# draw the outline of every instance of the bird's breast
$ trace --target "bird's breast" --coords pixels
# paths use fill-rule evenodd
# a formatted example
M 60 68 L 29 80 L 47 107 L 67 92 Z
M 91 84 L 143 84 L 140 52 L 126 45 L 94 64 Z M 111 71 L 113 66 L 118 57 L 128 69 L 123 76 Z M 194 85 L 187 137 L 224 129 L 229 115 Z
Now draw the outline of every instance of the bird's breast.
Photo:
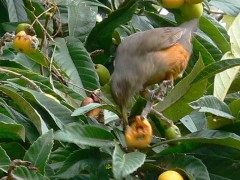
M 182 76 L 182 75 L 186 68 L 188 64 L 189 59 L 191 54 L 180 44 L 177 44 L 173 46 L 163 51 L 163 52 L 165 56 L 168 60 L 169 71 L 166 73 L 170 73 L 172 75 L 173 79 L 175 79 Z
M 164 80 L 173 80 L 177 78 L 182 76 L 183 73 L 187 66 L 190 55 L 190 53 L 183 48 L 180 44 L 176 44 L 176 45 L 170 47 L 166 49 L 156 52 L 150 53 L 146 59 L 144 60 L 146 61 L 145 65 L 145 71 L 149 71 L 144 75 L 148 75 L 145 80 L 144 85 L 144 87 L 155 84 L 156 83 L 160 83 Z M 151 66 L 146 64 L 151 64 Z M 152 67 L 150 68 L 146 68 L 147 67 Z

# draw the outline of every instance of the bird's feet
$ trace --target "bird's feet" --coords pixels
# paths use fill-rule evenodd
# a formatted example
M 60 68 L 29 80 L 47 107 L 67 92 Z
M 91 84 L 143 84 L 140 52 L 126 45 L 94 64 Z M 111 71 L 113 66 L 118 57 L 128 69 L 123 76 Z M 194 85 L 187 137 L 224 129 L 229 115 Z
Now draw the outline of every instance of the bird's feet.
M 156 89 L 152 90 L 153 91 L 148 90 L 150 94 L 150 101 L 155 101 L 155 100 L 159 101 L 163 101 L 164 98 L 168 91 L 173 88 L 173 81 L 169 80 L 164 80 Z
M 146 97 L 144 98 L 148 97 L 147 99 L 147 103 L 141 114 L 142 119 L 143 118 L 146 118 L 149 113 L 152 112 L 168 123 L 171 123 L 171 120 L 169 120 L 162 115 L 161 113 L 157 113 L 153 106 L 156 100 L 157 101 L 163 101 L 164 98 L 168 91 L 168 90 L 173 88 L 173 81 L 169 80 L 164 80 L 157 88 L 153 90 L 146 89 L 141 92 L 142 96 Z
M 147 101 L 147 103 L 141 114 L 141 116 L 144 120 L 147 116 L 151 111 L 153 105 L 152 101 Z

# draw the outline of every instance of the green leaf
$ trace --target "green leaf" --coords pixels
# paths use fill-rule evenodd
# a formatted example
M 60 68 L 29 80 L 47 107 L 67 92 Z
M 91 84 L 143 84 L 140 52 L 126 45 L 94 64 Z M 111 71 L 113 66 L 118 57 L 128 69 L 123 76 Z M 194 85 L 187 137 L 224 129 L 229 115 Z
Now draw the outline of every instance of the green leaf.
M 216 74 L 214 81 L 214 91 L 213 95 L 217 97 L 223 101 L 226 96 L 229 89 L 233 81 L 236 77 L 237 76 L 240 69 L 240 66 L 236 66 L 232 68 L 231 68 L 221 72 L 221 73 Z M 223 62 L 226 59 L 231 59 L 235 58 L 230 52 L 228 53 L 226 53 L 222 58 Z
M 46 110 L 60 129 L 65 125 L 76 122 L 80 123 L 81 121 L 79 118 L 75 117 L 71 117 L 72 112 L 70 109 L 63 105 L 48 97 L 41 93 L 34 91 L 28 91 L 28 95 L 32 95 L 37 102 Z
M 155 107 L 155 109 L 159 111 L 164 113 L 164 115 L 173 120 L 176 121 L 183 117 L 192 111 L 192 110 L 188 105 L 188 103 L 201 97 L 203 94 L 205 90 L 207 82 L 206 81 L 195 85 L 196 86 L 191 86 L 191 83 L 198 73 L 199 72 L 203 69 L 204 65 L 202 59 L 200 58 L 198 62 L 195 65 L 193 69 L 190 74 L 178 83 L 168 94 L 164 99 L 163 101 L 158 103 Z
M 85 105 L 87 106 L 83 106 L 79 108 L 75 109 L 71 116 L 79 116 L 84 114 L 92 110 L 100 107 L 104 109 L 106 109 L 110 111 L 115 112 L 113 108 L 115 108 L 111 105 L 106 104 L 94 103 L 90 103 L 90 104 Z M 104 114 L 104 119 L 106 119 L 107 117 L 111 118 L 109 119 L 111 122 L 112 117 L 114 119 L 119 119 L 118 117 L 114 116 L 114 114 L 110 112 L 108 112 L 108 114 Z M 110 114 L 111 117 L 109 117 Z M 105 111 L 103 112 L 105 113 Z
M 80 87 L 83 88 L 82 80 L 80 78 L 77 68 L 74 63 L 73 60 L 74 57 L 72 58 L 66 43 L 65 39 L 61 38 L 57 38 L 55 39 L 57 47 L 54 54 L 54 62 L 56 62 L 58 64 L 62 71 L 64 71 L 67 75 L 71 82 Z M 86 92 L 81 89 L 74 86 L 70 85 L 70 89 L 71 88 L 77 92 L 86 96 Z M 81 53 L 80 54 L 81 56 Z M 81 58 L 80 59 L 81 61 Z
M 192 85 L 186 93 L 177 101 L 169 107 L 163 111 L 164 115 L 173 120 L 173 121 L 177 121 L 181 118 L 190 113 L 193 110 L 189 107 L 188 103 L 192 102 L 192 101 L 202 97 L 206 90 L 207 84 L 207 80 L 206 80 L 199 83 Z M 175 101 L 175 99 L 171 100 L 174 101 Z M 180 85 L 183 87 L 182 85 L 184 84 Z M 177 93 L 177 91 L 174 92 Z M 170 100 L 170 97 L 169 98 Z
M 133 27 L 137 30 L 144 31 L 151 29 L 153 29 L 153 27 L 149 22 L 144 16 L 134 15 L 133 16 L 130 22 Z
M 88 6 L 98 6 L 104 8 L 109 11 L 111 11 L 111 9 L 105 5 L 101 2 L 100 2 L 97 0 L 79 0 L 78 2 L 82 3 L 84 3 Z M 67 1 L 57 0 L 55 2 L 59 5 L 66 6 L 75 5 L 73 4 L 78 3 L 74 1 Z
M 239 118 L 240 118 L 240 98 L 237 99 L 233 101 L 229 104 L 229 107 L 234 117 Z
M 29 2 L 25 2 L 25 10 L 28 16 L 28 17 L 32 23 L 35 21 L 36 18 L 35 17 L 41 14 L 44 14 L 44 10 L 45 10 L 43 6 L 41 4 L 34 1 L 31 1 L 31 3 Z M 36 33 L 37 37 L 42 38 L 43 38 L 44 33 L 40 25 L 38 24 L 40 23 L 34 23 L 33 26 L 34 29 Z M 47 17 L 45 16 L 41 16 L 39 19 L 39 20 L 44 18 L 42 17 Z
M 239 96 L 237 95 L 238 91 L 240 91 L 239 82 L 240 84 L 240 77 L 239 76 L 235 78 L 230 87 L 226 96 L 227 99 L 227 97 L 230 98 L 227 96 L 232 96 L 234 93 L 236 96 L 232 98 L 235 99 Z
M 221 23 L 225 24 L 226 29 L 229 30 L 229 29 L 231 25 L 235 19 L 235 17 L 228 15 L 224 15 L 221 21 Z
M 3 28 L 4 30 L 4 27 L 3 23 L 5 22 L 9 22 L 9 18 L 7 8 L 4 3 L 0 3 L 1 14 L 0 19 L 0 34 L 2 35 L 7 31 L 5 30 L 4 32 Z
M 196 77 L 192 83 L 196 83 L 207 78 L 209 78 L 215 75 L 216 74 L 221 72 L 225 70 L 233 67 L 238 66 L 240 65 L 240 59 L 238 58 L 236 59 L 227 59 L 229 60 L 220 61 L 210 64 L 203 69 L 202 70 Z
M 172 155 L 159 156 L 156 163 L 160 166 L 162 165 L 160 164 L 164 164 L 164 168 L 171 170 L 172 169 L 176 169 L 174 170 L 180 169 L 182 170 L 188 175 L 189 179 L 200 180 L 210 180 L 210 179 L 207 168 L 206 167 L 202 162 L 201 160 L 195 157 L 190 155 L 180 154 L 170 154 Z
M 9 157 L 11 158 L 9 159 L 22 159 L 22 158 L 24 155 L 26 150 L 25 149 L 22 145 L 16 142 L 8 142 L 4 143 L 1 143 L 2 148 L 7 152 Z
M 224 28 L 214 19 L 210 16 L 205 16 L 207 17 L 202 16 L 200 19 L 200 21 L 199 25 L 202 31 L 208 35 L 215 43 L 224 54 L 230 50 L 230 44 L 228 41 L 227 37 L 225 37 L 227 34 L 226 29 L 224 32 Z
M 120 148 L 117 144 L 115 144 L 115 148 L 113 154 L 113 173 L 115 178 L 118 179 L 123 179 L 123 178 L 137 170 L 138 168 L 142 166 L 146 158 L 146 156 L 144 153 L 138 152 L 133 152 L 125 154 Z
M 226 0 L 212 0 L 209 2 L 209 6 L 210 5 L 214 6 L 218 8 L 229 15 L 233 16 L 237 16 L 239 14 L 240 8 L 240 2 L 237 0 L 230 0 L 232 1 Z
M 214 87 L 214 95 L 222 100 L 224 99 L 232 83 L 238 74 L 240 69 L 240 66 L 238 66 L 227 70 L 220 73 L 215 76 Z M 239 33 L 238 29 L 240 22 L 240 15 L 238 15 L 230 27 L 228 33 L 229 31 L 231 45 L 232 53 L 230 53 L 230 52 L 224 55 L 223 60 L 225 59 L 229 59 L 240 58 L 240 50 L 239 48 L 240 44 L 238 41 L 240 37 L 240 33 Z
M 240 150 L 240 136 L 236 135 L 237 134 L 222 131 L 218 130 L 203 130 L 193 133 L 189 134 L 176 139 L 164 141 L 153 146 L 155 147 L 163 144 L 175 142 L 188 142 L 203 143 L 207 143 L 212 144 L 221 145 L 234 148 Z
M 96 179 L 105 179 L 107 180 L 108 178 L 104 164 L 103 165 L 104 162 L 98 149 L 94 148 L 90 149 L 83 149 L 72 152 L 67 158 L 63 165 L 60 169 L 54 176 L 56 178 L 65 178 L 67 179 L 72 178 L 80 174 L 81 172 L 86 171 L 90 173 L 90 177 Z
M 1 156 L 0 165 L 0 169 L 4 171 L 4 172 L 8 172 L 6 170 L 9 165 L 11 161 L 5 150 L 0 146 L 0 158 Z
M 34 142 L 40 135 L 37 129 L 31 121 L 31 120 L 26 117 L 20 113 L 18 112 L 10 106 L 6 105 L 8 104 L 0 98 L 0 105 L 9 113 L 12 118 L 16 123 L 20 124 L 24 126 L 27 139 L 31 142 Z M 10 122 L 10 123 L 14 123 L 14 122 Z M 5 120 L 7 119 L 5 118 L 4 118 Z
M 29 54 L 25 54 L 25 56 L 37 63 L 45 67 L 49 67 L 50 63 L 49 59 L 39 50 L 38 49 L 33 53 Z
M 64 162 L 68 157 L 70 154 L 79 149 L 79 147 L 74 146 L 76 145 L 71 144 L 67 144 L 67 145 L 62 147 L 58 147 L 55 151 L 51 152 L 50 157 L 48 164 L 51 169 L 55 172 L 56 172 L 61 168 L 63 167 Z
M 77 3 L 76 2 L 71 4 L 72 5 L 68 5 L 68 21 L 69 35 L 72 36 L 79 38 L 80 38 L 81 41 L 84 42 L 87 36 L 95 25 L 96 21 L 97 9 L 97 7 L 87 5 L 86 2 L 81 2 L 81 1 Z
M 169 21 L 168 17 L 163 15 L 154 13 L 149 11 L 144 11 L 145 16 L 150 20 L 152 25 L 155 27 L 170 26 L 174 25 L 174 24 L 170 19 Z
M 53 145 L 53 130 L 49 130 L 49 131 L 38 138 L 30 147 L 25 154 L 24 158 L 22 158 L 26 161 L 30 161 L 32 166 L 38 167 L 38 168 L 42 174 L 45 174 L 45 169 L 47 161 L 49 158 Z
M 107 124 L 113 121 L 115 121 L 119 119 L 119 117 L 114 113 L 110 111 L 106 110 L 104 110 L 104 124 Z
M 135 11 L 137 6 L 136 6 L 139 0 L 130 0 L 124 7 L 120 8 L 117 10 L 108 15 L 109 16 L 95 26 L 89 35 L 86 41 L 86 46 L 87 50 L 91 52 L 95 50 L 103 49 L 105 52 L 100 62 L 94 62 L 96 63 L 100 63 L 104 64 L 107 60 L 110 54 L 110 48 L 112 44 L 112 34 L 115 28 L 119 27 L 119 26 L 124 24 L 131 20 L 132 16 Z
M 222 177 L 209 173 L 210 179 L 213 180 L 232 180 L 227 178 Z
M 72 111 L 65 106 L 61 104 L 60 104 L 53 99 L 48 97 L 42 93 L 35 91 L 31 90 L 31 89 L 20 86 L 16 84 L 14 84 L 14 86 L 23 91 L 25 95 L 37 102 L 40 106 L 44 108 L 52 118 L 52 119 L 57 126 L 61 129 L 65 124 L 67 124 L 75 122 L 80 122 L 80 120 L 76 117 L 71 117 Z M 49 118 L 48 121 L 46 123 L 50 124 L 52 123 Z
M 104 106 L 102 104 L 96 103 L 91 103 L 87 105 L 82 107 L 78 108 L 75 110 L 74 111 L 72 114 L 72 116 L 77 116 L 82 115 L 96 108 Z
M 7 124 L 17 124 L 15 121 L 8 116 L 2 113 L 0 113 L 0 121 L 1 121 Z
M 193 48 L 194 54 L 201 54 L 204 60 L 204 64 L 206 65 L 212 63 L 221 59 L 223 55 L 221 51 L 216 45 L 208 36 L 203 33 L 197 33 L 194 35 L 193 44 Z M 196 49 L 195 46 L 196 46 L 195 42 L 195 38 L 200 44 L 200 47 Z M 203 49 L 205 50 L 201 50 L 201 48 Z M 199 52 L 198 51 L 196 50 L 199 50 Z M 205 53 L 203 52 L 206 51 Z M 210 59 L 205 59 L 208 58 Z M 207 55 L 204 55 L 205 54 Z
M 29 180 L 31 179 L 34 180 L 32 179 L 37 180 L 49 180 L 49 178 L 45 176 L 44 176 L 38 172 L 31 170 L 30 170 L 27 168 L 23 166 L 19 166 L 21 167 L 17 167 L 13 174 L 15 178 L 16 177 L 18 179 L 25 179 L 25 180 L 29 179 Z
M 64 94 L 63 98 L 66 97 L 72 97 L 75 101 L 79 101 L 83 100 L 85 96 L 86 96 L 85 91 L 81 91 L 85 94 L 80 94 L 74 91 L 70 88 L 66 88 L 66 86 L 57 81 L 50 82 L 49 78 L 45 77 L 42 76 L 34 72 L 27 70 L 23 70 L 23 69 L 8 67 L 10 68 L 5 68 L 7 69 L 16 72 L 25 76 L 32 80 L 37 84 L 40 86 L 43 91 L 48 91 L 48 90 L 53 88 L 53 87 Z M 21 83 L 17 81 L 16 82 L 16 78 L 15 81 L 17 84 L 21 84 L 23 86 L 27 86 L 27 82 L 25 82 L 21 81 Z M 6 79 L 7 80 L 12 81 L 8 79 L 8 77 L 7 76 Z M 52 90 L 51 91 L 52 93 Z M 68 98 L 67 99 L 68 101 Z
M 12 60 L 16 62 L 17 63 L 21 64 L 23 67 L 38 73 L 40 73 L 40 67 L 39 63 L 36 62 L 28 58 L 28 57 L 21 53 L 17 53 L 17 55 L 15 55 L 15 56 Z M 46 74 L 48 74 L 47 71 Z M 16 65 L 15 67 L 17 68 Z M 22 67 L 21 69 L 23 69 Z
M 74 85 L 70 84 L 69 87 L 83 95 L 86 96 L 86 92 L 81 89 L 85 88 L 89 90 L 93 90 L 98 89 L 100 85 L 99 86 L 98 76 L 95 70 L 94 65 L 88 53 L 81 42 L 73 37 L 69 37 L 64 40 L 65 39 L 58 38 L 56 39 L 57 45 L 57 46 L 56 50 L 54 54 L 54 60 L 68 76 L 70 80 Z
M 17 140 L 22 139 L 20 140 L 25 141 L 25 131 L 24 126 L 23 126 L 19 124 L 11 124 L 3 122 L 1 122 L 2 120 L 0 122 L 0 139 L 8 139 Z
M 72 143 L 90 146 L 99 147 L 110 146 L 114 146 L 113 141 L 114 138 L 112 134 L 104 129 L 101 129 L 103 128 L 93 126 L 76 124 L 77 125 L 66 126 L 62 129 L 64 130 L 57 131 L 55 134 L 55 139 L 58 140 Z
M 55 178 L 71 178 L 78 175 L 81 171 L 88 170 L 89 166 L 89 149 L 85 149 L 87 150 L 78 150 L 68 154 L 67 155 L 66 159 L 60 169 L 54 175 Z
M 27 20 L 27 15 L 23 7 L 24 5 L 22 0 L 15 1 L 13 0 L 9 0 L 7 1 L 6 1 L 8 9 L 9 16 L 10 22 L 16 22 L 27 21 L 28 19 Z
M 240 13 L 234 20 L 231 25 L 228 31 L 230 37 L 231 47 L 231 51 L 235 58 L 240 58 L 240 51 L 239 47 L 240 43 L 239 40 L 240 34 L 238 30 L 238 29 L 240 22 Z
M 38 130 L 40 134 L 41 134 L 47 131 L 49 129 L 46 126 L 46 125 L 41 117 L 37 111 L 32 107 L 30 103 L 17 93 L 11 89 L 6 87 L 7 86 L 0 86 L 0 90 L 1 90 L 7 94 L 10 98 L 14 100 L 17 105 L 22 109 L 22 111 L 26 113 L 26 114 L 33 123 Z
M 190 103 L 189 105 L 194 109 L 200 110 L 198 111 L 200 112 L 206 112 L 214 114 L 214 115 L 230 119 L 234 119 L 228 106 L 228 105 L 223 102 L 217 98 L 213 96 L 209 95 L 210 96 L 205 96 L 201 98 L 196 101 Z
M 205 113 L 202 113 L 197 111 L 193 111 L 191 114 L 187 115 L 181 119 L 180 120 L 190 132 L 195 132 L 199 130 L 206 129 L 207 127 L 207 123 L 206 123 L 207 121 L 205 115 Z
M 238 170 L 239 166 L 231 166 L 234 164 L 238 164 L 239 162 L 239 158 L 238 156 L 240 152 L 237 150 L 228 147 L 216 146 L 206 146 L 201 148 L 194 150 L 196 151 L 191 152 L 205 164 L 210 174 L 218 177 L 218 179 L 224 178 L 231 179 L 235 179 L 240 176 L 240 172 Z
M 99 79 L 94 67 L 94 65 L 89 54 L 86 50 L 82 43 L 77 39 L 72 37 L 68 37 L 66 38 L 67 44 L 67 48 L 68 46 L 69 53 L 76 68 L 81 79 L 82 83 L 84 87 L 85 88 L 89 90 L 94 90 L 99 88 L 100 87 L 99 83 Z
M 192 39 L 193 49 L 193 54 L 198 54 L 200 53 L 202 57 L 203 60 L 204 58 L 204 63 L 205 65 L 215 62 L 214 57 L 213 59 L 211 52 L 210 54 L 209 50 L 206 45 L 207 44 L 205 40 L 204 40 L 201 39 L 200 36 L 194 36 L 193 41 Z M 203 41 L 205 42 L 205 44 L 201 44 L 203 43 Z M 201 42 L 199 41 L 200 39 L 201 41 Z

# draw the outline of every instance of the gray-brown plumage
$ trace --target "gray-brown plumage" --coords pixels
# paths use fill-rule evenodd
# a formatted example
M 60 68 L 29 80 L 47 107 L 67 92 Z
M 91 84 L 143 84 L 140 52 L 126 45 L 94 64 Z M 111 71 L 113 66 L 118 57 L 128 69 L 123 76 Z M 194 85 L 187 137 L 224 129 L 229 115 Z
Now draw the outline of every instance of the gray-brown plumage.
M 181 77 L 187 66 L 192 50 L 192 45 L 191 41 L 192 37 L 192 32 L 196 30 L 198 25 L 198 19 L 194 19 L 184 23 L 178 27 L 166 27 L 153 29 L 143 32 L 136 33 L 124 39 L 118 47 L 115 62 L 114 71 L 111 77 L 111 88 L 112 94 L 116 102 L 120 107 L 122 111 L 122 116 L 127 124 L 127 107 L 129 102 L 136 92 L 156 83 L 160 83 L 165 80 L 174 81 L 175 78 Z

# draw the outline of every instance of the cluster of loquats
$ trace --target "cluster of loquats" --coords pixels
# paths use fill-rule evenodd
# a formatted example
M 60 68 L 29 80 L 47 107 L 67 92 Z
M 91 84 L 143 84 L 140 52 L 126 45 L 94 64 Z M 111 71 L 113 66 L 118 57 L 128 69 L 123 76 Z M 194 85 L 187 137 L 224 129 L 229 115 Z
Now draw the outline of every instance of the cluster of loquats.
M 203 6 L 202 4 L 203 0 L 161 0 L 162 5 L 164 8 L 173 9 L 180 9 L 181 14 L 184 19 L 187 20 L 188 20 L 201 17 L 203 13 Z
M 25 54 L 30 54 L 35 52 L 38 47 L 39 43 L 39 42 L 38 38 L 33 34 L 35 34 L 34 30 L 31 25 L 30 25 L 26 23 L 22 23 L 18 25 L 15 31 L 15 37 L 13 41 L 13 48 Z

